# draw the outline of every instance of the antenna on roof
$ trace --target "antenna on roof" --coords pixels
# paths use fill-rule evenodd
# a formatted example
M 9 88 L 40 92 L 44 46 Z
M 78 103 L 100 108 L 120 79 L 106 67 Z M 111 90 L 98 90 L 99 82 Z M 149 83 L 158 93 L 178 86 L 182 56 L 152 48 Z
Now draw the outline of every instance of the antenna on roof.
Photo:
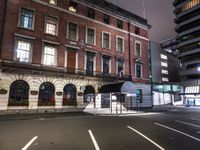
M 147 19 L 146 18 L 146 11 L 145 4 L 145 0 L 143 0 L 143 18 Z

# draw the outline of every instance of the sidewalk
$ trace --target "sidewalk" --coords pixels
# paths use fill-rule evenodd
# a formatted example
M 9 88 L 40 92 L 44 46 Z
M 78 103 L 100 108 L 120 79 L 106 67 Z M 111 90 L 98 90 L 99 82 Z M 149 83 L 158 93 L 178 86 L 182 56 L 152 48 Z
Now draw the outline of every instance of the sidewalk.
M 168 105 L 164 105 L 162 106 L 155 106 L 151 109 L 147 110 L 149 113 L 149 111 L 162 112 L 200 112 L 200 107 L 197 106 L 193 106 L 187 107 L 183 105 L 175 106 Z

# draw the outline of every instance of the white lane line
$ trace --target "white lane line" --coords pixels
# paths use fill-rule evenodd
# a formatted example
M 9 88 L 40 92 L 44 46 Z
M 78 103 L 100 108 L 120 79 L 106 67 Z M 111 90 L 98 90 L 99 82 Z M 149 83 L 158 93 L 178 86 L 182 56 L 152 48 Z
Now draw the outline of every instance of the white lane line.
M 94 145 L 96 150 L 100 150 L 100 149 L 93 134 L 91 130 L 88 130 L 90 136 Z
M 187 125 L 193 126 L 199 128 L 200 128 L 200 126 L 198 125 L 193 124 L 182 121 L 176 120 L 176 122 L 181 123 Z
M 39 137 L 37 136 L 33 137 L 21 150 L 27 150 L 30 145 Z
M 152 140 L 140 132 L 133 128 L 129 126 L 126 127 L 128 128 L 140 135 L 153 144 L 161 150 L 165 150 L 165 149 Z
M 171 130 L 186 136 L 200 142 L 200 139 L 190 135 L 186 133 L 180 131 L 167 126 L 160 124 L 155 122 L 154 124 L 167 129 Z
M 189 118 L 192 120 L 196 121 L 200 121 L 200 119 L 194 118 Z

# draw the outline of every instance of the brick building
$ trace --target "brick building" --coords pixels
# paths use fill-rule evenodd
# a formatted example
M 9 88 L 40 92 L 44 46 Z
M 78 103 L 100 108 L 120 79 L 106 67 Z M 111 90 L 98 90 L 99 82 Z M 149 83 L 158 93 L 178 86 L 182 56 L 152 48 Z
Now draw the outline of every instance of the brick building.
M 59 0 L 1 0 L 0 3 L 0 83 L 0 110 L 42 110 L 50 109 L 70 110 L 83 109 L 90 103 L 94 103 L 94 107 L 104 107 L 102 104 L 102 99 L 99 93 L 99 89 L 105 84 L 122 83 L 126 81 L 132 81 L 135 88 L 134 94 L 138 88 L 142 91 L 143 99 L 140 105 L 142 107 L 152 107 L 150 92 L 148 42 L 148 31 L 150 27 L 146 20 L 117 6 L 103 0 L 69 0 L 65 1 Z M 131 107 L 137 106 L 132 102 Z

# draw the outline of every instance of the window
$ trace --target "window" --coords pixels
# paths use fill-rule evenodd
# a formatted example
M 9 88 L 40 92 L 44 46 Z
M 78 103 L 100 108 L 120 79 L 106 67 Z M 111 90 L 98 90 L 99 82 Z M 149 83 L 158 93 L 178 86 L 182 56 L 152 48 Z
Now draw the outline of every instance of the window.
M 58 19 L 56 17 L 46 16 L 46 24 L 45 33 L 53 35 L 57 35 L 58 31 Z
M 120 52 L 123 52 L 124 50 L 124 38 L 120 37 L 117 37 L 116 40 L 116 50 Z
M 95 10 L 91 8 L 88 7 L 88 12 L 87 16 L 92 19 L 95 19 Z
M 76 13 L 77 11 L 78 4 L 76 2 L 70 1 L 69 4 L 69 11 L 74 12 Z
M 122 60 L 117 60 L 117 73 L 119 76 L 123 76 L 124 74 L 124 61 Z
M 110 57 L 108 56 L 103 56 L 102 59 L 103 63 L 102 61 L 103 66 L 102 64 L 102 70 L 103 74 L 109 74 L 110 70 L 110 66 L 109 68 L 110 64 Z
M 167 82 L 170 80 L 168 78 L 164 78 L 163 76 L 162 81 Z
M 32 10 L 30 10 L 23 8 L 22 7 L 21 12 L 19 26 L 24 28 L 33 30 L 34 26 L 34 11 Z
M 137 57 L 141 57 L 141 43 L 139 42 L 135 42 L 135 54 Z
M 95 54 L 91 52 L 87 52 L 86 55 L 86 74 L 89 75 L 93 75 L 94 69 L 94 56 Z
M 75 105 L 76 107 L 77 103 L 76 94 L 76 89 L 75 85 L 71 84 L 67 84 L 67 86 L 66 84 L 63 90 L 63 105 Z
M 102 41 L 103 39 L 102 44 L 103 49 L 104 48 L 111 49 L 110 39 L 111 41 L 110 37 L 110 33 L 107 33 L 103 32 L 103 36 Z
M 78 41 L 78 25 L 74 23 L 70 22 L 68 24 L 68 39 L 76 41 Z
M 163 54 L 161 54 L 161 59 L 167 60 L 167 56 Z
M 29 92 L 29 86 L 27 82 L 23 80 L 18 80 L 16 81 L 15 81 L 11 84 L 10 89 L 9 96 L 9 100 L 8 105 L 11 106 L 28 106 Z
M 38 103 L 39 106 L 54 106 L 55 104 L 55 88 L 53 84 L 49 82 L 45 82 L 41 84 L 39 88 L 39 92 Z
M 168 64 L 165 62 L 161 62 L 161 66 L 166 67 L 168 67 Z
M 117 20 L 117 28 L 123 29 L 123 21 L 119 20 Z
M 162 69 L 161 71 L 163 75 L 164 74 L 168 75 L 168 70 L 166 70 Z
M 49 3 L 55 5 L 57 5 L 57 0 L 49 0 Z
M 110 19 L 109 15 L 105 14 L 103 16 L 103 22 L 107 24 L 110 24 Z
M 140 28 L 136 26 L 135 27 L 135 33 L 136 35 L 140 35 Z
M 96 32 L 95 34 L 95 29 L 89 28 L 87 28 L 86 41 L 87 44 L 94 45 L 96 44 L 95 40 L 96 38 L 95 36 Z
M 56 65 L 56 48 L 51 46 L 45 46 L 44 48 L 44 52 L 43 56 L 44 54 L 43 58 L 44 56 L 43 60 L 43 64 L 46 65 L 53 66 L 51 65 Z
M 31 57 L 30 59 L 31 55 L 32 48 L 32 44 L 31 42 L 19 39 L 20 40 L 16 40 L 16 44 L 15 57 L 17 58 L 14 58 L 18 61 L 23 62 L 31 62 Z
M 85 103 L 94 102 L 95 100 L 95 90 L 92 86 L 88 85 L 86 87 L 85 85 L 84 96 L 83 102 Z
M 136 71 L 136 78 L 142 78 L 142 68 L 141 64 L 136 64 L 135 73 Z

